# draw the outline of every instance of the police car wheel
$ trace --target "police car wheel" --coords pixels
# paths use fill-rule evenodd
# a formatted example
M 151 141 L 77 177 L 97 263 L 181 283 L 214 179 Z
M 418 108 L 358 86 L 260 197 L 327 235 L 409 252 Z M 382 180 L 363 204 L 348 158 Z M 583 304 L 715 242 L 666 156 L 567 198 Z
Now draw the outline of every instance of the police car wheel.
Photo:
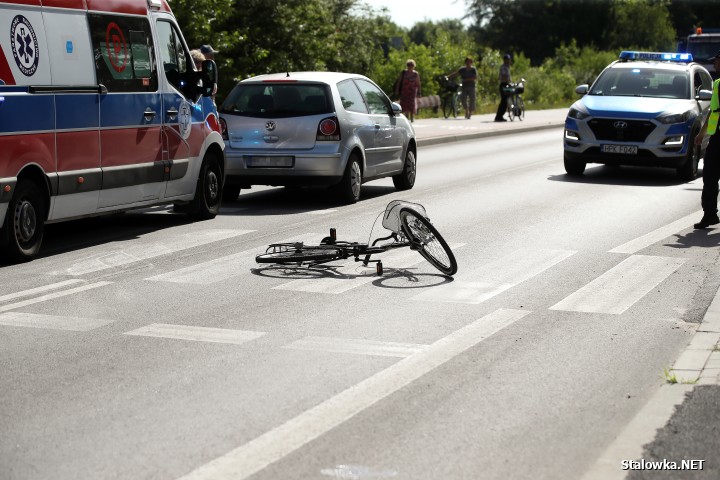
M 698 167 L 700 155 L 700 146 L 694 145 L 694 134 L 690 139 L 688 154 L 685 162 L 681 167 L 677 168 L 677 176 L 683 181 L 691 181 L 698 177 Z
M 202 220 L 214 218 L 218 214 L 222 199 L 222 189 L 223 181 L 222 172 L 219 161 L 212 154 L 208 154 L 203 163 L 198 180 L 195 196 L 190 205 L 188 210 L 188 214 L 192 219 Z
M 566 155 L 564 158 L 564 165 L 566 172 L 570 175 L 582 175 L 584 172 L 586 167 L 586 163 L 579 160 L 568 158 Z
M 38 254 L 42 242 L 44 231 L 45 205 L 40 188 L 34 182 L 27 180 L 20 180 L 18 183 L 6 215 L 5 230 L 7 237 L 6 254 L 14 261 L 28 261 Z

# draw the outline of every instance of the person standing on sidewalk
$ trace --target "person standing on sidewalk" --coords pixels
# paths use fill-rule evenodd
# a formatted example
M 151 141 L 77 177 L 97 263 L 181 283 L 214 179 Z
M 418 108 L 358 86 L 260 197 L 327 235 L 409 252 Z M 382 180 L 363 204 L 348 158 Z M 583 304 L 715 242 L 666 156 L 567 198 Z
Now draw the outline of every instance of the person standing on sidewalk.
M 695 145 L 701 145 L 705 135 L 710 135 L 710 140 L 704 156 L 703 177 L 703 188 L 701 196 L 701 204 L 703 211 L 703 216 L 699 223 L 694 224 L 694 229 L 702 229 L 720 223 L 717 213 L 718 185 L 720 178 L 720 136 L 717 132 L 718 122 L 720 118 L 720 105 L 719 90 L 720 79 L 714 80 L 709 114 L 695 140 Z M 718 51 L 713 59 L 715 71 L 720 71 L 720 51 Z
M 416 64 L 414 60 L 408 59 L 406 63 L 407 69 L 402 71 L 400 76 L 396 82 L 395 87 L 395 97 L 400 99 L 400 103 L 403 112 L 410 122 L 414 122 L 414 115 L 417 109 L 417 99 L 421 94 L 421 83 L 419 73 L 415 70 Z
M 500 67 L 499 74 L 499 87 L 501 99 L 494 122 L 506 122 L 504 115 L 507 109 L 507 102 L 510 95 L 505 92 L 505 89 L 509 87 L 511 82 L 510 66 L 511 62 L 511 57 L 508 53 L 503 56 L 503 63 Z
M 475 110 L 476 104 L 476 85 L 478 74 L 477 69 L 472 65 L 474 60 L 470 57 L 465 58 L 465 67 L 460 68 L 459 70 L 449 75 L 448 78 L 453 78 L 459 75 L 461 78 L 462 86 L 460 99 L 464 110 L 465 110 L 465 118 L 470 119 Z

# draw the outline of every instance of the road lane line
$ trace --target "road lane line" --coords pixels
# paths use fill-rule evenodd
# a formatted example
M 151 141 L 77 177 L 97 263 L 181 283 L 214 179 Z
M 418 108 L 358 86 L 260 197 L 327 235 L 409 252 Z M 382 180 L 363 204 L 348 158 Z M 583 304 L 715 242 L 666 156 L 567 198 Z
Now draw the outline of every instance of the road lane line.
M 651 232 L 612 249 L 608 253 L 618 253 L 633 254 L 643 249 L 678 232 L 691 227 L 702 215 L 702 210 L 693 213 L 667 225 L 659 228 Z
M 19 298 L 31 296 L 40 293 L 61 288 L 70 285 L 84 282 L 84 280 L 78 279 L 72 279 L 64 281 L 46 285 L 22 291 L 0 296 L 0 303 Z
M 267 246 L 262 246 L 187 267 L 146 278 L 147 281 L 158 281 L 185 284 L 206 285 L 220 282 L 248 273 L 251 268 L 261 267 L 255 261 L 255 256 L 266 252 Z M 315 233 L 310 233 L 299 236 L 295 236 L 290 239 L 271 243 L 311 242 L 316 243 L 322 235 Z
M 4 312 L 24 307 L 30 305 L 70 295 L 87 291 L 93 289 L 114 283 L 107 281 L 102 281 L 100 282 L 93 283 L 70 289 L 52 293 L 38 297 L 6 305 L 0 306 L 0 312 Z
M 329 294 L 340 294 L 381 278 L 377 276 L 374 263 L 370 263 L 366 268 L 359 262 L 352 261 L 344 265 L 335 267 L 331 270 L 327 270 L 327 276 L 322 278 L 299 279 L 272 288 L 274 289 Z M 426 261 L 415 251 L 408 249 L 401 249 L 371 257 L 375 259 L 381 259 L 386 273 L 391 269 L 401 269 L 408 268 Z M 453 251 L 465 245 L 464 243 L 457 243 L 448 245 Z
M 621 314 L 629 308 L 674 272 L 686 261 L 682 258 L 633 255 L 577 291 L 551 307 L 551 310 L 573 311 L 591 313 Z
M 429 345 L 377 341 L 371 340 L 308 336 L 284 346 L 282 348 L 310 351 L 340 353 L 344 353 L 375 356 L 406 357 L 428 348 Z
M 50 272 L 56 275 L 67 275 L 78 276 L 113 268 L 120 267 L 189 249 L 253 232 L 255 230 L 237 230 L 215 229 L 198 231 L 175 236 L 163 241 L 147 243 L 137 242 L 128 242 L 127 247 L 98 255 L 75 263 L 69 267 L 58 271 Z
M 452 282 L 429 289 L 413 297 L 416 300 L 452 303 L 479 304 L 543 272 L 573 255 L 576 251 L 542 249 L 521 249 L 482 266 L 479 272 L 466 274 L 464 278 L 470 277 L 474 280 L 465 280 L 457 279 Z
M 176 325 L 155 323 L 124 333 L 124 335 L 153 337 L 192 341 L 196 341 L 216 343 L 234 344 L 239 345 L 257 339 L 267 334 L 264 332 L 248 331 L 183 325 Z
M 299 415 L 291 420 L 183 476 L 180 480 L 244 480 L 295 451 L 387 397 L 413 382 L 529 314 L 529 311 L 509 310 L 497 310 L 435 342 L 425 349 L 402 360 Z
M 64 316 L 58 316 L 17 312 L 5 312 L 0 315 L 0 325 L 47 329 L 74 331 L 88 331 L 113 323 L 113 320 Z

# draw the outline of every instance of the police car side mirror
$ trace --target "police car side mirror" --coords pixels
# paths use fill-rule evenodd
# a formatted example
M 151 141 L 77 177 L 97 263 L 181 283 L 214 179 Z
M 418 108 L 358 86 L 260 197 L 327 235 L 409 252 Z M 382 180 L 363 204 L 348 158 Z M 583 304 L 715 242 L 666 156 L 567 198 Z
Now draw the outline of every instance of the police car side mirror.
M 201 90 L 202 96 L 212 96 L 215 92 L 215 91 L 218 80 L 217 64 L 212 60 L 204 60 L 202 63 L 202 70 L 201 74 L 202 84 Z
M 712 91 L 708 90 L 700 90 L 697 95 L 696 100 L 705 101 L 710 101 L 712 96 Z
M 583 84 L 576 87 L 575 91 L 577 94 L 584 95 L 588 93 L 589 87 L 587 84 Z

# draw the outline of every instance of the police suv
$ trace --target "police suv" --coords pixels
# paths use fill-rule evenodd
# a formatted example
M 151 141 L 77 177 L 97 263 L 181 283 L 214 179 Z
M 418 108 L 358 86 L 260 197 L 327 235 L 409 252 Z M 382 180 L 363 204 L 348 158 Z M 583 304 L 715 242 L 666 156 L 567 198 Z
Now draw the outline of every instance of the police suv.
M 587 84 L 578 86 L 576 92 L 584 96 L 572 105 L 566 118 L 564 134 L 564 163 L 567 174 L 578 175 L 583 174 L 587 163 L 645 166 L 674 168 L 682 180 L 692 180 L 698 176 L 698 163 L 708 142 L 701 147 L 694 146 L 694 139 L 701 127 L 703 118 L 708 115 L 712 86 L 711 76 L 705 68 L 694 62 L 690 54 L 623 51 L 618 60 L 606 67 L 589 89 Z
M 0 0 L 0 243 L 7 256 L 14 261 L 28 260 L 39 253 L 46 223 L 171 202 L 197 220 L 215 217 L 220 205 L 224 168 L 223 143 L 216 110 L 211 99 L 218 78 L 214 61 L 205 61 L 198 72 L 166 0 Z

